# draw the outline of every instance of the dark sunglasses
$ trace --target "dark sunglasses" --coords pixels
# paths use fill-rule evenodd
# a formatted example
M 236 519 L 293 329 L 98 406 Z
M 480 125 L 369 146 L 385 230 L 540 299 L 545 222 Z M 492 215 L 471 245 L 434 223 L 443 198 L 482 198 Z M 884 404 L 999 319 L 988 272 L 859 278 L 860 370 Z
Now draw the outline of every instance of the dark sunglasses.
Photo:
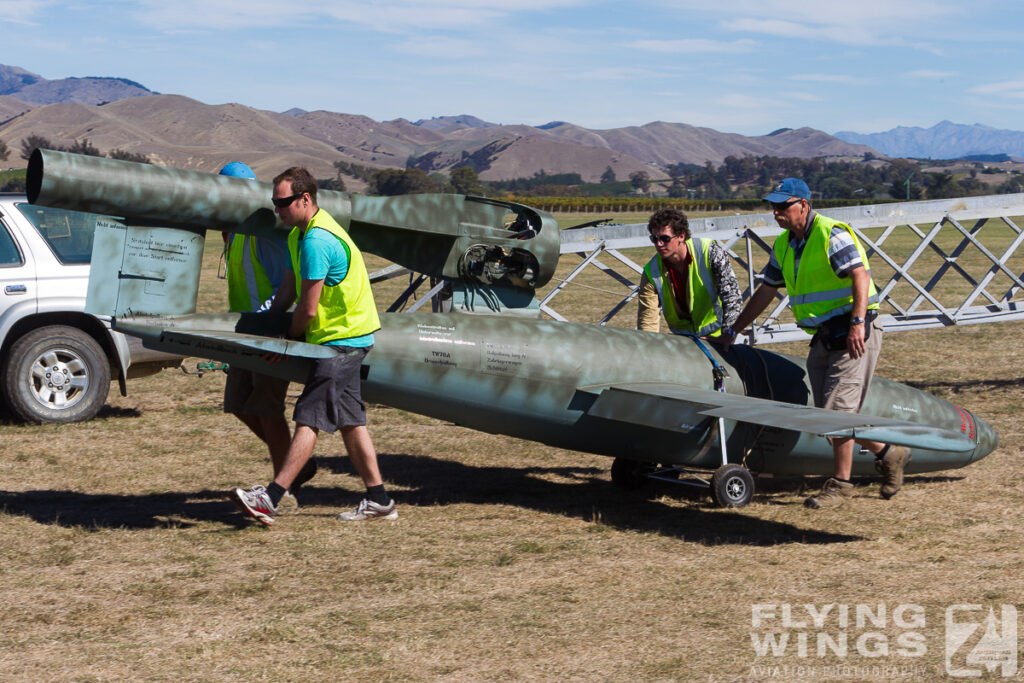
M 298 193 L 287 197 L 279 198 L 272 198 L 272 202 L 275 207 L 279 208 L 283 208 L 288 206 L 295 200 L 303 196 L 304 193 Z
M 649 237 L 652 244 L 667 244 L 677 236 L 673 235 L 657 235 L 651 234 Z
M 770 202 L 771 207 L 773 211 L 778 211 L 783 212 L 789 209 L 793 205 L 799 203 L 801 200 L 798 199 L 793 201 L 777 203 L 775 202 Z

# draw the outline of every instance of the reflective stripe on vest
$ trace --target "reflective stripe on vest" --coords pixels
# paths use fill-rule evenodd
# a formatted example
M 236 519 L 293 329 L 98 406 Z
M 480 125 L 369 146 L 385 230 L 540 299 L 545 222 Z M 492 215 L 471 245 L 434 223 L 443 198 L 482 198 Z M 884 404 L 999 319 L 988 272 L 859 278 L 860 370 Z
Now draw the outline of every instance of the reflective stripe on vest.
M 306 233 L 315 228 L 323 229 L 338 238 L 348 254 L 348 270 L 343 280 L 333 286 L 323 285 L 315 316 L 306 329 L 305 338 L 308 343 L 320 344 L 369 334 L 381 328 L 365 265 L 360 252 L 344 229 L 325 210 L 319 209 L 306 227 Z M 288 246 L 296 282 L 296 291 L 301 292 L 302 277 L 300 272 L 299 243 L 300 228 L 294 228 L 288 236 Z
M 812 331 L 828 319 L 851 311 L 853 307 L 853 290 L 851 277 L 838 277 L 832 268 L 828 253 L 832 228 L 837 227 L 844 229 L 851 235 L 869 279 L 867 309 L 878 309 L 878 293 L 870 276 L 870 266 L 865 250 L 851 228 L 847 225 L 816 213 L 800 259 L 799 271 L 795 273 L 796 261 L 794 250 L 789 245 L 790 231 L 783 232 L 777 239 L 773 247 L 776 259 L 780 265 L 790 298 L 790 304 L 799 326 Z
M 258 261 L 256 238 L 246 235 L 232 233 L 229 237 L 227 248 L 226 265 L 229 300 L 229 310 L 233 312 L 246 312 L 258 310 L 262 304 L 274 294 L 273 284 L 262 265 Z
M 644 268 L 644 273 L 654 286 L 663 312 L 670 329 L 674 334 L 695 333 L 699 336 L 719 336 L 724 323 L 724 315 L 720 303 L 716 285 L 710 273 L 709 264 L 710 241 L 699 238 L 691 238 L 685 242 L 694 266 L 687 269 L 688 295 L 691 320 L 687 321 L 681 317 L 677 311 L 675 297 L 671 297 L 672 305 L 668 304 L 663 292 L 663 282 L 666 278 L 666 267 L 657 253 Z

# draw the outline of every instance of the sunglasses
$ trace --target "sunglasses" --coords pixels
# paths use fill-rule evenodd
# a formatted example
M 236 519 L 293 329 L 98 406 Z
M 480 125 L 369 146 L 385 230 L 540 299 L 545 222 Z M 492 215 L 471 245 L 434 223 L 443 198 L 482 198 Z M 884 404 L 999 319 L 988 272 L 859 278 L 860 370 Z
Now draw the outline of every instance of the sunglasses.
M 773 211 L 783 212 L 789 209 L 792 205 L 800 203 L 801 200 L 798 199 L 793 201 L 777 203 L 775 202 L 770 202 L 771 207 Z
M 651 234 L 649 237 L 652 244 L 661 244 L 666 245 L 677 236 L 671 234 L 665 235 L 657 235 Z
M 283 208 L 288 206 L 294 201 L 302 196 L 306 193 L 298 193 L 287 197 L 279 198 L 272 198 L 272 202 L 275 207 L 279 208 Z

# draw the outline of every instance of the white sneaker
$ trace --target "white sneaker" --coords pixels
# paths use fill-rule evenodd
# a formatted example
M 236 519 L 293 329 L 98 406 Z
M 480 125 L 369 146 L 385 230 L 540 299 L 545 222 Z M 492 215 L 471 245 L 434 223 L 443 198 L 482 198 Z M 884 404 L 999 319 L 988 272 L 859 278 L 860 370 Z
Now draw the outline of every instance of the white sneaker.
M 339 515 L 339 519 L 343 521 L 362 521 L 372 519 L 386 519 L 393 520 L 399 518 L 395 501 L 392 499 L 386 507 L 373 502 L 368 499 L 363 499 L 355 510 L 344 512 Z
M 274 516 L 277 511 L 271 502 L 264 486 L 258 485 L 248 490 L 236 488 L 231 492 L 231 499 L 241 511 L 251 516 L 268 527 L 274 523 Z
M 296 497 L 290 491 L 286 491 L 276 507 L 277 514 L 294 514 L 298 512 L 299 508 L 299 504 Z

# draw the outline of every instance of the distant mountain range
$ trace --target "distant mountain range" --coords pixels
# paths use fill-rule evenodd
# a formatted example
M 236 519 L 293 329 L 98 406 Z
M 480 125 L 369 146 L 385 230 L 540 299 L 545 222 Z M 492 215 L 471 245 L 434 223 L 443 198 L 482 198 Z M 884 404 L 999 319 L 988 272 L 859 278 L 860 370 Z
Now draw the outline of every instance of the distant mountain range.
M 105 153 L 115 148 L 148 155 L 154 163 L 212 172 L 229 160 L 245 160 L 261 177 L 269 177 L 288 165 L 303 164 L 321 178 L 335 175 L 335 161 L 375 168 L 416 166 L 428 172 L 447 171 L 458 165 L 471 165 L 485 181 L 546 174 L 579 173 L 585 181 L 596 182 L 609 166 L 621 181 L 642 170 L 654 179 L 666 177 L 665 166 L 678 163 L 719 165 L 727 156 L 831 157 L 862 158 L 866 153 L 906 155 L 889 151 L 875 135 L 852 139 L 853 133 L 831 135 L 811 128 L 781 129 L 767 135 L 749 137 L 681 123 L 653 122 L 643 125 L 597 131 L 559 120 L 539 126 L 493 124 L 470 115 L 442 116 L 411 122 L 402 118 L 381 122 L 359 115 L 294 108 L 282 113 L 259 110 L 238 104 L 209 105 L 178 95 L 162 95 L 127 79 L 94 77 L 48 80 L 19 67 L 0 66 L 0 138 L 13 150 L 8 165 L 25 165 L 18 155 L 22 139 L 37 134 L 63 146 L 86 139 Z M 362 190 L 362 182 L 355 179 L 346 182 L 352 190 Z M 916 150 L 913 156 L 929 156 Z
M 837 132 L 834 136 L 850 143 L 869 146 L 889 156 L 937 159 L 955 159 L 973 156 L 1003 154 L 1012 157 L 1024 158 L 1024 132 L 997 129 L 979 124 L 967 125 L 953 123 L 945 120 L 930 128 L 910 127 L 901 126 L 885 132 L 866 134 L 844 131 Z
M 97 105 L 126 98 L 158 94 L 133 81 L 121 78 L 100 77 L 68 78 L 52 80 L 47 79 L 18 67 L 0 65 L 0 95 L 9 95 L 27 103 L 43 105 L 61 102 L 73 102 Z

